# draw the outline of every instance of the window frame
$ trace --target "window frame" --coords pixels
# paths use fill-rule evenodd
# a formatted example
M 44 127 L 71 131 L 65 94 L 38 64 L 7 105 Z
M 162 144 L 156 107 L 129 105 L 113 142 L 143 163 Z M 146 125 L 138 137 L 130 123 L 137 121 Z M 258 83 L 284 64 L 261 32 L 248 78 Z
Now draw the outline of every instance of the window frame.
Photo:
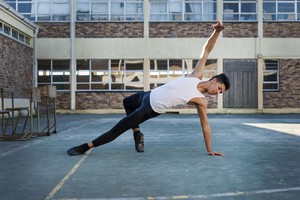
M 42 86 L 51 85 L 56 86 L 58 92 L 59 91 L 70 91 L 71 78 L 70 63 L 71 65 L 70 60 L 66 59 L 53 59 L 49 60 L 45 59 L 39 59 L 38 61 L 37 68 L 38 86 Z M 63 70 L 54 70 L 54 67 L 53 62 L 58 62 L 61 61 L 69 62 L 69 71 Z M 40 64 L 39 66 L 39 61 L 49 61 L 50 63 L 50 69 L 46 70 L 39 70 Z M 68 81 L 55 81 L 54 79 L 55 77 L 53 76 L 58 76 L 62 73 L 64 77 L 65 76 L 67 75 L 69 76 Z M 42 73 L 43 73 L 45 77 L 49 76 L 50 80 L 51 81 L 45 82 L 40 82 L 38 78 L 43 76 L 39 74 Z M 60 89 L 60 86 L 64 86 L 62 85 L 64 85 L 67 87 L 63 89 Z M 54 73 L 57 73 L 58 75 L 54 75 Z
M 7 24 L 2 21 L 0 21 L 0 34 L 2 34 L 9 37 L 10 38 L 23 44 L 27 46 L 31 47 L 31 37 L 23 33 L 17 29 L 14 28 Z M 9 29 L 9 32 L 5 31 L 5 29 Z M 17 35 L 17 36 L 15 35 L 16 33 Z
M 257 6 L 257 0 L 250 0 L 246 1 L 240 0 L 223 0 L 223 21 L 228 22 L 233 21 L 244 22 L 255 22 L 259 19 L 257 17 L 258 11 Z M 242 6 L 249 4 L 255 4 L 255 12 L 242 12 Z M 225 4 L 237 4 L 237 12 L 236 12 L 233 10 L 226 8 Z M 249 16 L 255 16 L 254 19 L 244 19 L 242 18 L 248 15 Z M 236 18 L 237 16 L 237 20 Z M 227 18 L 229 19 L 226 19 Z
M 280 89 L 280 82 L 279 80 L 280 76 L 279 77 L 280 70 L 279 72 L 280 68 L 280 64 L 279 60 L 266 59 L 264 62 L 263 73 L 263 92 L 278 92 Z M 267 74 L 268 73 L 276 73 L 276 79 L 278 80 L 274 81 L 265 81 L 265 74 Z M 272 65 L 276 62 L 277 62 L 277 68 L 276 70 L 272 69 L 271 70 L 269 69 L 265 69 L 268 67 L 266 66 L 269 61 L 271 66 Z M 265 84 L 276 84 L 277 86 L 277 88 L 275 89 L 265 89 Z
M 88 71 L 89 81 L 80 81 L 82 82 L 76 81 L 76 91 L 142 91 L 144 88 L 144 64 L 143 59 L 92 59 L 88 60 L 89 64 L 88 69 L 82 71 Z M 93 62 L 101 61 L 107 61 L 107 69 L 93 69 Z M 97 72 L 101 73 L 106 74 L 107 77 L 104 82 L 102 76 L 102 81 L 93 81 L 93 73 L 97 73 Z M 141 69 L 137 70 L 133 70 L 127 69 L 129 65 L 134 63 L 135 64 L 141 64 Z M 96 84 L 103 85 L 107 85 L 107 88 L 93 89 L 93 85 L 98 85 Z M 136 75 L 131 79 L 134 80 L 138 77 L 143 79 L 139 81 L 128 81 L 128 78 L 132 75 Z M 79 88 L 78 85 L 89 85 L 88 88 Z M 78 75 L 77 63 L 76 66 L 76 75 L 78 81 Z M 138 87 L 134 88 L 135 85 L 141 85 Z M 76 64 L 79 60 L 83 59 L 77 59 Z
M 99 21 L 120 22 L 141 22 L 144 20 L 143 11 L 144 5 L 143 7 L 144 1 L 142 0 L 133 0 L 129 1 L 121 0 L 101 1 L 89 0 L 81 0 L 80 2 L 76 1 L 76 6 L 79 7 L 78 4 L 86 4 L 88 8 L 88 10 L 84 10 L 83 12 L 78 12 L 78 9 L 76 12 L 76 22 L 95 22 Z M 93 14 L 93 5 L 97 5 L 98 4 L 107 4 L 107 12 L 94 12 Z M 129 6 L 131 4 L 135 5 L 137 9 L 137 12 L 133 13 L 127 11 Z M 112 11 L 113 9 L 113 5 L 120 5 L 121 12 L 117 13 L 113 13 Z M 84 14 L 79 14 L 82 13 Z
M 154 89 L 156 87 L 163 85 L 168 82 L 174 79 L 181 77 L 185 77 L 186 75 L 191 73 L 194 69 L 198 60 L 199 59 L 150 59 L 149 78 L 150 89 Z M 206 68 L 204 72 L 203 80 L 208 80 L 213 76 L 217 74 L 217 59 L 208 59 L 206 63 L 206 66 L 211 65 L 215 69 L 210 69 Z M 171 61 L 174 60 L 181 61 L 181 70 L 171 70 L 170 67 L 170 61 Z M 158 69 L 158 62 L 166 62 L 166 64 L 165 69 Z M 176 75 L 176 71 L 181 71 L 181 75 L 177 76 Z M 157 76 L 157 81 L 156 79 L 150 76 Z M 160 77 L 163 80 L 159 80 Z M 173 76 L 172 74 L 173 71 Z
M 267 22 L 268 21 L 300 21 L 300 0 L 264 0 L 263 3 L 263 17 L 263 21 Z M 289 12 L 280 11 L 280 8 L 282 8 L 278 6 L 281 4 L 293 4 L 294 10 L 295 11 Z M 264 7 L 268 5 L 265 4 L 274 4 L 275 6 L 275 11 L 273 12 L 267 12 L 267 11 Z M 280 18 L 280 16 L 283 16 L 287 18 Z
M 71 8 L 70 1 L 68 0 L 17 0 L 4 0 L 5 2 L 6 3 L 12 7 L 17 11 L 30 20 L 36 22 L 69 22 L 70 20 Z M 31 4 L 31 11 L 29 12 L 23 12 L 20 10 L 20 6 L 24 4 Z M 54 9 L 57 4 L 57 8 L 61 8 L 62 3 L 68 6 L 68 11 L 62 10 L 61 12 L 55 13 Z M 41 6 L 39 5 L 44 5 L 48 10 L 49 8 L 49 13 L 44 13 L 40 13 L 39 9 L 43 9 L 39 7 Z
M 161 0 L 157 1 L 149 1 L 149 21 L 152 22 L 169 22 L 184 21 L 188 22 L 207 21 L 215 21 L 217 17 L 217 0 L 176 0 L 168 1 L 164 0 Z M 191 6 L 190 8 L 190 4 L 196 5 L 199 4 L 201 8 L 201 12 L 195 11 L 193 12 Z M 211 3 L 214 11 L 212 12 L 206 12 L 207 9 L 204 8 L 204 5 L 209 5 L 207 4 Z M 153 11 L 155 10 L 155 4 L 157 4 L 157 8 L 156 9 L 159 8 L 159 4 L 164 4 L 164 8 L 166 9 L 161 9 L 158 11 Z M 177 5 L 181 4 L 181 6 L 175 6 L 177 3 Z

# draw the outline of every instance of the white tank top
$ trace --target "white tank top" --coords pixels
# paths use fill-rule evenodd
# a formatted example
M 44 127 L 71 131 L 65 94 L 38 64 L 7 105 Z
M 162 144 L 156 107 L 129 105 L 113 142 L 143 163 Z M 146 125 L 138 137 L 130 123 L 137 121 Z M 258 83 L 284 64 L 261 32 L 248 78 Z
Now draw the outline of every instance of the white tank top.
M 197 86 L 202 80 L 199 79 L 194 77 L 181 77 L 183 78 L 178 78 L 165 84 L 165 85 L 158 87 L 151 91 L 150 96 L 150 103 L 153 110 L 158 113 L 165 113 L 166 109 L 174 107 L 180 105 L 186 105 L 192 98 L 199 97 L 205 97 L 203 94 L 198 91 Z

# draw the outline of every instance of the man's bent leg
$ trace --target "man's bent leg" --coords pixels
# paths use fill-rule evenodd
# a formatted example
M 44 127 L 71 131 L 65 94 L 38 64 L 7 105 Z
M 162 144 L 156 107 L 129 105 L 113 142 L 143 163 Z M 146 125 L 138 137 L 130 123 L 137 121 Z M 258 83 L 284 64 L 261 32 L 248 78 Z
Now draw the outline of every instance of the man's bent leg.
M 139 124 L 151 118 L 158 116 L 159 114 L 153 111 L 150 105 L 149 94 L 144 99 L 142 106 L 138 109 L 127 116 L 121 120 L 111 129 L 94 140 L 90 143 L 86 143 L 79 146 L 75 147 L 72 148 L 67 151 L 69 155 L 77 155 L 85 153 L 88 149 L 92 147 L 96 147 L 107 143 L 112 141 L 122 134 L 123 133 L 133 127 L 135 127 Z M 136 149 L 138 152 L 137 146 L 138 141 L 135 140 L 136 145 Z
M 132 95 L 128 97 L 124 98 L 123 102 L 124 108 L 126 112 L 127 115 L 131 114 L 133 112 L 137 109 L 142 105 L 145 94 L 146 96 L 151 92 L 139 92 L 137 93 Z M 137 126 L 132 128 L 133 132 L 133 135 L 135 143 L 135 147 L 138 153 L 139 152 L 144 152 L 144 135 L 140 132 L 140 128 L 138 124 Z
M 127 115 L 131 114 L 133 112 L 137 109 L 142 105 L 143 97 L 145 92 L 139 92 L 123 99 L 123 105 Z M 139 132 L 140 130 L 139 125 L 136 125 L 138 126 L 132 128 L 133 130 L 133 132 Z

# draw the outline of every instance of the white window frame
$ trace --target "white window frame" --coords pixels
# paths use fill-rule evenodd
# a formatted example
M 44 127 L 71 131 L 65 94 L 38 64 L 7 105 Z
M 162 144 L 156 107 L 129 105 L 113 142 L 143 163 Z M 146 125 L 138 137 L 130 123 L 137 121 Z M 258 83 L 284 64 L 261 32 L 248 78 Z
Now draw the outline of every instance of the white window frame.
M 4 0 L 8 5 L 12 6 L 15 10 L 19 12 L 27 18 L 32 21 L 47 22 L 66 22 L 70 21 L 70 0 L 29 0 L 25 1 L 19 0 L 11 1 L 13 0 Z M 24 4 L 28 4 L 30 3 L 31 5 L 31 12 L 24 12 L 20 11 L 20 5 Z M 69 10 L 66 10 L 61 6 L 67 6 Z M 59 10 L 54 10 L 54 8 L 56 8 Z
M 69 61 L 69 66 L 70 66 L 70 61 L 70 60 L 63 59 L 65 60 L 57 60 L 55 59 L 51 60 L 47 60 L 49 61 L 50 61 L 50 68 L 45 75 L 50 76 L 50 82 L 42 82 L 44 83 L 38 82 L 38 86 L 52 85 L 56 86 L 57 90 L 60 91 L 70 91 L 70 89 L 61 89 L 60 90 L 59 85 L 65 85 L 69 86 L 66 88 L 70 88 L 70 79 L 71 81 L 70 72 L 70 67 L 69 68 L 69 71 L 61 70 L 54 70 L 53 67 L 53 62 L 56 61 Z M 54 81 L 53 78 L 57 75 L 64 75 L 69 76 L 69 81 L 62 82 L 58 81 Z M 45 77 L 44 71 L 40 72 L 39 68 L 38 71 L 37 69 L 37 75 L 38 77 L 42 75 L 39 74 L 43 74 Z M 42 60 L 46 60 L 47 59 L 40 59 Z M 39 67 L 39 63 L 38 62 L 38 67 Z
M 257 0 L 250 0 L 246 1 L 240 0 L 223 0 L 223 21 L 257 21 Z M 245 5 L 250 4 L 254 4 L 255 2 L 256 7 L 256 11 L 254 12 L 242 12 L 242 6 Z M 238 8 L 238 11 L 236 12 L 233 10 L 228 8 L 225 4 L 237 4 Z M 245 19 L 244 16 L 248 16 L 246 15 L 251 16 L 251 15 L 255 16 L 255 19 Z
M 137 21 L 139 22 L 143 21 L 143 5 L 144 1 L 140 0 L 86 0 L 82 0 L 78 1 L 78 0 L 76 2 L 76 6 L 79 10 L 80 7 L 79 4 L 86 4 L 89 10 L 85 10 L 80 13 L 78 9 L 76 12 L 76 20 L 77 22 L 92 21 L 92 22 L 97 21 L 112 21 L 117 22 L 124 21 L 133 22 Z M 108 12 L 93 12 L 94 6 L 94 5 L 106 5 L 107 11 Z M 136 6 L 136 12 L 129 12 L 131 11 L 127 9 L 129 9 L 131 5 Z M 119 12 L 114 13 L 115 9 L 116 8 L 112 5 L 117 5 L 118 8 L 120 8 Z M 98 8 L 101 9 L 101 7 Z
M 300 21 L 300 0 L 264 0 L 263 2 L 263 20 L 266 21 Z M 283 4 L 294 4 L 294 11 L 290 12 L 284 12 L 280 11 L 280 5 L 282 5 Z M 266 8 L 265 10 L 264 7 L 265 5 L 266 7 L 268 3 L 272 3 L 275 4 L 275 12 L 267 12 Z M 284 16 L 286 18 L 281 18 L 280 16 Z
M 83 81 L 81 82 L 77 81 L 76 86 L 76 91 L 142 91 L 144 88 L 144 66 L 143 59 L 94 59 L 94 61 L 99 60 L 103 60 L 108 61 L 108 70 L 98 70 L 92 69 L 92 60 L 88 60 L 89 64 L 89 69 L 82 70 L 83 76 L 89 76 L 89 81 Z M 101 73 L 106 74 L 105 80 L 99 81 L 92 81 L 92 73 Z M 140 63 L 142 68 L 139 70 L 133 70 L 127 69 L 127 65 L 132 64 L 137 64 Z M 108 89 L 93 89 L 93 84 L 107 84 Z M 88 88 L 82 89 L 78 88 L 78 85 L 89 85 Z M 115 69 L 112 69 L 112 61 L 115 61 L 119 64 L 114 65 Z M 80 72 L 76 67 L 76 77 Z M 140 81 L 134 81 L 137 77 Z M 121 85 L 122 87 L 120 88 L 116 85 Z
M 152 89 L 159 86 L 164 84 L 176 78 L 183 77 L 192 72 L 198 61 L 198 59 L 150 59 L 150 66 L 154 65 L 154 69 L 151 69 L 151 66 L 149 70 L 150 89 Z M 208 65 L 213 64 L 215 65 L 215 69 L 205 69 L 204 74 L 203 80 L 208 80 L 213 76 L 210 76 L 211 74 L 216 75 L 217 73 L 217 59 L 208 59 L 206 64 Z M 181 70 L 171 70 L 170 67 L 170 60 L 181 60 Z M 158 69 L 159 65 L 158 67 L 157 61 L 162 61 L 166 62 L 166 69 Z
M 31 43 L 31 37 L 29 37 L 29 36 L 14 28 L 7 24 L 2 21 L 0 21 L 0 34 L 2 34 L 9 37 L 10 38 L 25 45 L 30 47 Z M 9 28 L 9 33 L 5 32 L 5 28 Z M 16 33 L 17 37 L 13 36 L 13 30 Z
M 149 18 L 151 22 L 167 21 L 215 21 L 217 15 L 216 10 L 211 12 L 207 12 L 207 8 L 205 6 L 209 4 L 213 4 L 215 8 L 217 5 L 217 1 L 215 0 L 150 0 L 149 3 L 150 12 L 149 13 Z M 194 8 L 195 10 L 198 4 L 199 6 L 201 11 L 193 11 Z M 195 4 L 195 8 L 191 7 L 190 6 Z M 164 5 L 164 7 L 161 6 Z
M 265 74 L 271 73 L 275 73 L 278 75 L 276 76 L 277 80 L 275 81 L 267 81 L 263 80 L 263 85 L 268 84 L 276 84 L 277 86 L 277 88 L 275 89 L 263 89 L 264 92 L 278 92 L 279 90 L 279 71 L 280 65 L 278 60 L 269 60 L 265 60 L 265 64 L 263 65 L 265 65 L 263 71 L 263 77 L 265 77 Z M 273 63 L 267 63 L 270 62 L 275 62 L 277 61 L 277 69 L 270 69 L 272 70 L 266 69 L 266 65 L 270 64 L 271 65 L 275 64 Z

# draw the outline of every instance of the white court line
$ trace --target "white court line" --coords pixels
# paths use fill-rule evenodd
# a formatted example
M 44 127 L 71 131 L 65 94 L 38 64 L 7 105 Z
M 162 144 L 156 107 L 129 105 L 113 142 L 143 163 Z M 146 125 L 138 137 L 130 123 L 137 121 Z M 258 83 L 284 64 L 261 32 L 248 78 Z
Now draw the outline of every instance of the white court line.
M 269 194 L 283 192 L 296 191 L 300 191 L 300 185 L 299 187 L 295 187 L 279 189 L 271 189 L 261 190 L 247 191 L 243 192 L 241 191 L 237 192 L 219 193 L 213 194 L 193 195 L 172 196 L 149 197 L 142 197 L 122 198 L 80 198 L 82 199 L 76 198 L 59 198 L 59 200 L 163 200 L 182 199 L 206 199 L 218 197 L 230 197 L 247 195 L 264 194 Z
M 56 193 L 60 190 L 65 183 L 70 177 L 70 176 L 76 172 L 76 171 L 80 166 L 86 159 L 92 150 L 93 149 L 91 149 L 87 151 L 82 157 L 74 166 L 64 178 L 59 182 L 47 196 L 45 199 L 45 200 L 49 200 L 53 198 Z

